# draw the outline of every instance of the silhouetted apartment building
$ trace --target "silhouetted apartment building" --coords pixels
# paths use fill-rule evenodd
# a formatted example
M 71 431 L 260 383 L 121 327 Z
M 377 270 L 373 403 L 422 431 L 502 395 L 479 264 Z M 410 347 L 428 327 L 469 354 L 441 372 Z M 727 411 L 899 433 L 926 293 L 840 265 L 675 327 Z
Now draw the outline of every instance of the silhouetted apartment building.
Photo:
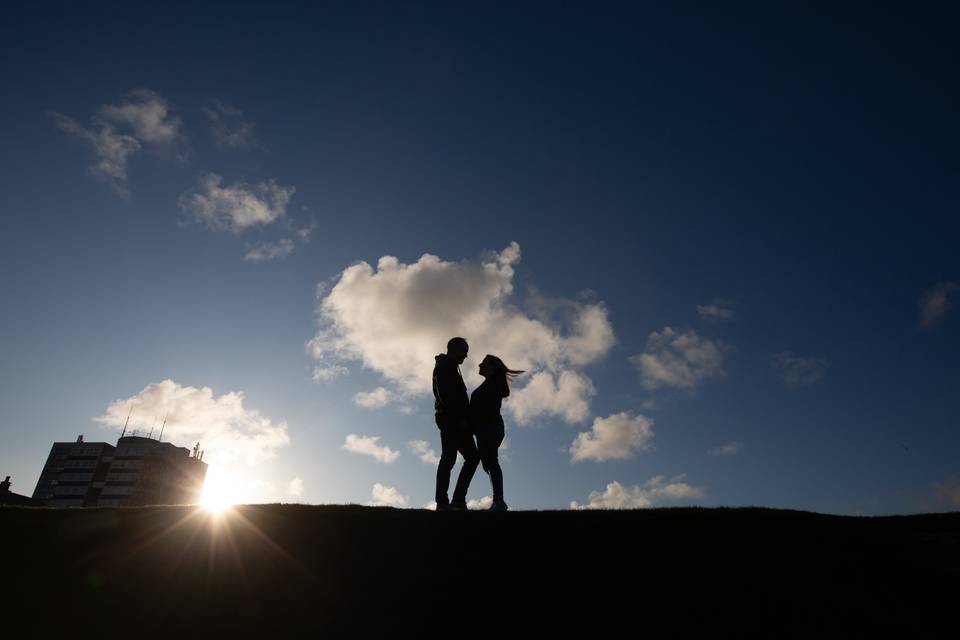
M 34 499 L 43 501 L 46 505 L 57 507 L 130 506 L 164 504 L 193 504 L 198 502 L 207 470 L 199 444 L 192 450 L 143 436 L 121 436 L 115 446 L 103 442 L 91 443 L 84 442 L 82 434 L 75 443 L 58 442 L 53 445 L 33 495 Z

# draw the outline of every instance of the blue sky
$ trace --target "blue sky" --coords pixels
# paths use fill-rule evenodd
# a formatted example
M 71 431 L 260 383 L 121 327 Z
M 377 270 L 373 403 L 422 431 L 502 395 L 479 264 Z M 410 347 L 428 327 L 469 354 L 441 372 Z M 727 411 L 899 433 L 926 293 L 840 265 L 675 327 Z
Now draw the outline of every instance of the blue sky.
M 463 332 L 472 345 L 467 374 L 489 349 L 528 371 L 504 406 L 509 446 L 503 453 L 507 503 L 520 509 L 580 506 L 759 505 L 864 514 L 944 510 L 960 505 L 958 254 L 958 54 L 947 9 L 755 8 L 492 5 L 486 7 L 256 4 L 165 7 L 127 5 L 14 7 L 0 29 L 5 100 L 0 105 L 0 230 L 2 475 L 11 474 L 15 491 L 31 494 L 52 441 L 116 439 L 118 416 L 137 406 L 133 421 L 146 429 L 174 411 L 169 437 L 188 447 L 199 438 L 241 490 L 236 499 L 424 505 L 433 497 L 433 469 L 408 443 L 424 440 L 436 452 L 440 441 L 422 381 L 451 332 Z M 489 496 L 488 478 L 479 472 L 469 497 Z M 457 300 L 448 316 L 435 302 Z

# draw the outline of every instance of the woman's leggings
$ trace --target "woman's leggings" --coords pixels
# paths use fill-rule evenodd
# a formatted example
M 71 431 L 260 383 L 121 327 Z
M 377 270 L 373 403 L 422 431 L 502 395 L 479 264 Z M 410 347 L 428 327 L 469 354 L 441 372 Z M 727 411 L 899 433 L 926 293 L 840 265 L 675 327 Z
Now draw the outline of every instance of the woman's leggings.
M 493 501 L 498 502 L 503 502 L 503 477 L 498 458 L 498 449 L 504 438 L 504 431 L 501 425 L 492 425 L 480 430 L 477 434 L 477 443 L 482 467 L 490 476 L 493 492 Z

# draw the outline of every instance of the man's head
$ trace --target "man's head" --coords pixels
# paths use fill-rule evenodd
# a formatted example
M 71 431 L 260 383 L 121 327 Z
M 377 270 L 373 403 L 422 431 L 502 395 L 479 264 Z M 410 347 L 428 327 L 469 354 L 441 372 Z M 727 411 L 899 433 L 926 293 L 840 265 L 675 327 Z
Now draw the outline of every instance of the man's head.
M 447 356 L 453 360 L 458 365 L 464 361 L 468 353 L 468 345 L 466 340 L 461 337 L 454 337 L 449 340 L 447 344 Z

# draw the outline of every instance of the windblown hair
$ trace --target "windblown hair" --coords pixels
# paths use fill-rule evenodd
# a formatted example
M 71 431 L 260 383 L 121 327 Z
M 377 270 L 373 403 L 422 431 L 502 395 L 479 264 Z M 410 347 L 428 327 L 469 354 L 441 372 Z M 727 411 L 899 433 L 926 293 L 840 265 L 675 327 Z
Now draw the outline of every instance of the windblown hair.
M 500 384 L 501 388 L 502 397 L 507 397 L 510 393 L 510 388 L 509 383 L 517 376 L 525 372 L 522 370 L 515 370 L 509 369 L 499 357 L 487 354 L 484 360 L 489 360 L 496 371 L 496 375 L 492 381 Z

